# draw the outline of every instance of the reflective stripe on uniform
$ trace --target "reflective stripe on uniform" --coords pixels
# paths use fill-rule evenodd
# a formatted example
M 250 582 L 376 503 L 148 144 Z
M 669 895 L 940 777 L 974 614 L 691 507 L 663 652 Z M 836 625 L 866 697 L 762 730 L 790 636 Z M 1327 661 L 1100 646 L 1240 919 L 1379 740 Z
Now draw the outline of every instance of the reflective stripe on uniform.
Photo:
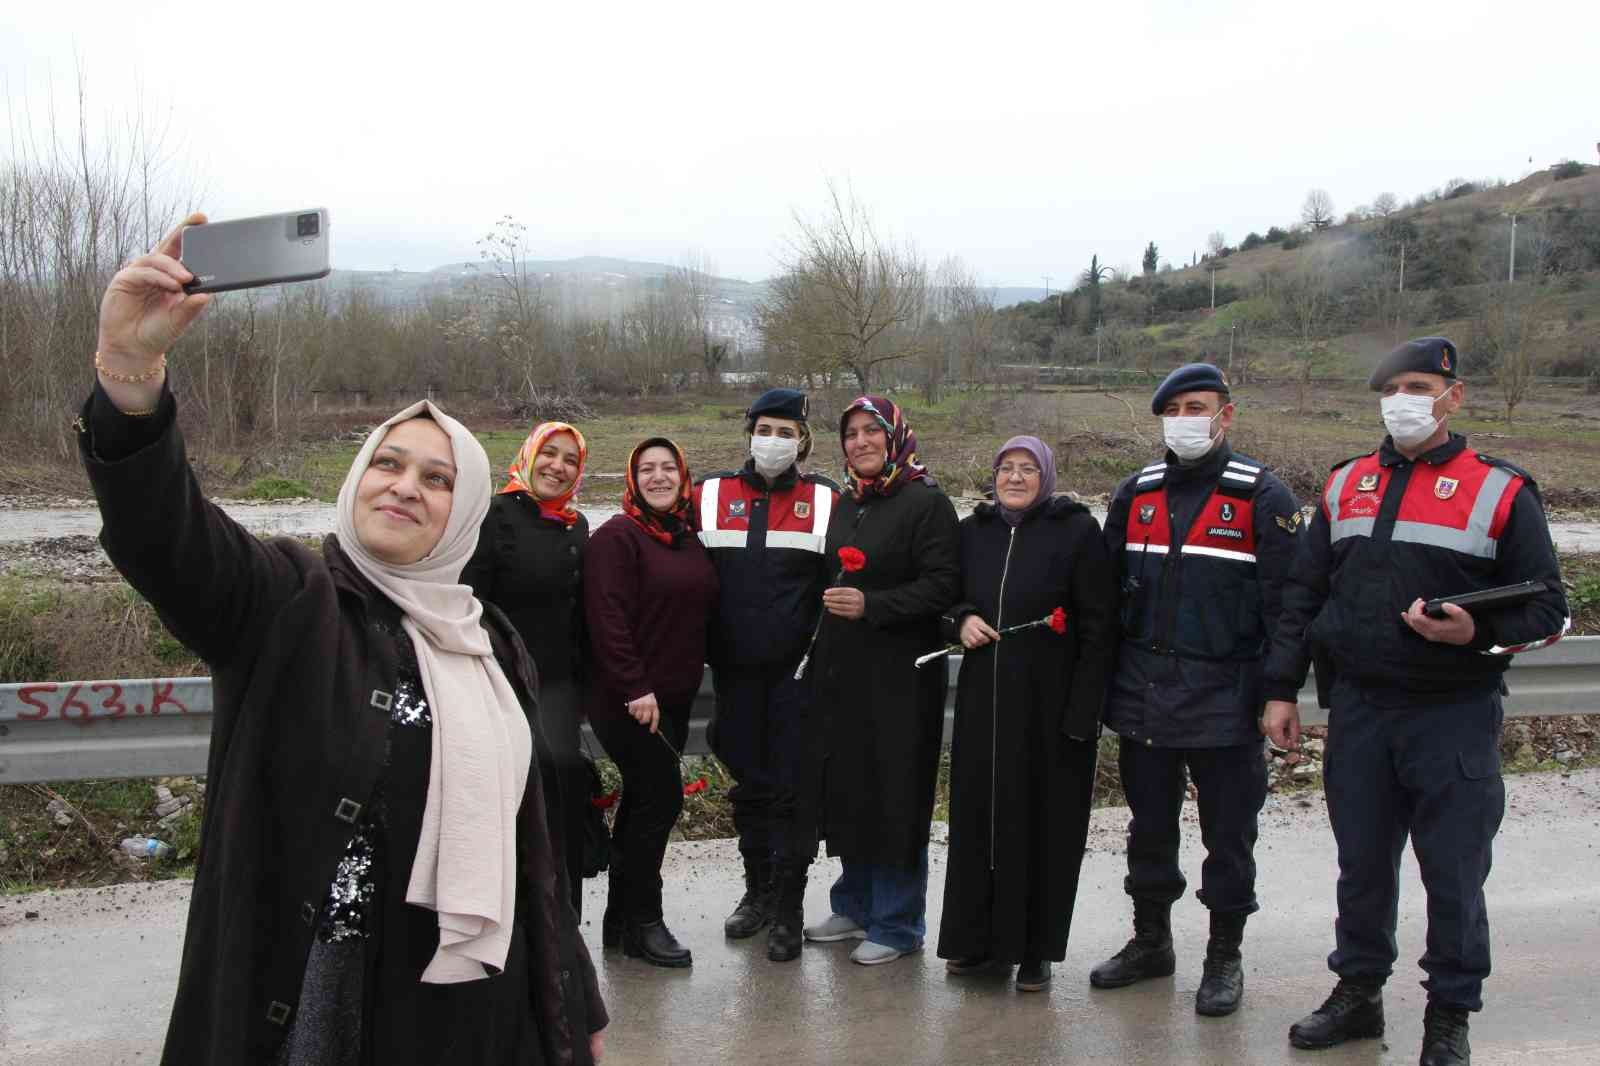
M 1168 545 L 1134 543 L 1125 544 L 1126 550 L 1133 551 L 1144 552 L 1154 554 L 1166 554 L 1170 551 Z
M 717 529 L 721 478 L 709 478 L 701 484 L 700 523 L 702 531 L 713 531 Z M 703 542 L 710 546 L 702 533 L 701 538 Z
M 825 538 L 831 518 L 831 510 L 833 502 L 833 493 L 827 486 L 811 482 L 812 490 L 813 532 Z
M 1481 558 L 1492 559 L 1497 556 L 1497 541 L 1490 535 L 1493 521 L 1502 495 L 1515 476 L 1502 467 L 1491 467 L 1479 489 L 1464 530 L 1443 525 L 1410 521 L 1396 521 L 1391 540 L 1430 545 Z
M 820 554 L 825 551 L 825 535 L 788 531 L 777 531 L 769 530 L 766 535 L 766 545 L 770 547 L 798 549 L 816 552 Z M 745 535 L 741 533 L 741 538 Z
M 1258 476 L 1241 473 L 1230 469 L 1225 469 L 1220 476 L 1221 479 L 1241 483 L 1247 485 L 1254 485 L 1258 480 Z
M 1251 553 L 1199 545 L 1192 545 L 1184 544 L 1181 549 L 1182 554 L 1197 554 L 1237 561 L 1252 563 L 1257 562 L 1257 556 Z
M 749 532 L 745 530 L 724 530 L 710 529 L 701 531 L 698 536 L 703 545 L 707 548 L 742 548 L 746 546 Z
M 1259 475 L 1262 471 L 1262 467 L 1248 464 L 1230 459 L 1226 465 L 1230 468 L 1249 474 Z
M 1540 649 L 1553 644 L 1562 639 L 1569 631 L 1571 627 L 1571 617 L 1564 618 L 1561 630 L 1552 636 L 1526 643 L 1509 646 L 1496 645 L 1486 650 L 1483 654 L 1496 655 L 1510 655 Z
M 1360 460 L 1353 460 L 1338 469 L 1330 479 L 1324 498 L 1329 524 L 1330 543 L 1352 536 L 1371 536 L 1374 524 L 1374 517 L 1340 519 L 1340 505 L 1343 489 L 1353 469 Z

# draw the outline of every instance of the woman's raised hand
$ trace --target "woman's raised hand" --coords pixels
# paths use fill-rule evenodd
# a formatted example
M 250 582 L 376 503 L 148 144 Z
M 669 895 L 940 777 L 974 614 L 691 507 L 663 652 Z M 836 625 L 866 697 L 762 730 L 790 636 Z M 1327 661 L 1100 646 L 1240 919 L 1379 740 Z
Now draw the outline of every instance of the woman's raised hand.
M 206 215 L 193 212 L 150 252 L 129 262 L 112 279 L 102 299 L 99 318 L 98 357 L 102 385 L 119 410 L 142 410 L 153 406 L 161 392 L 163 374 L 155 371 L 164 355 L 209 303 L 209 295 L 184 293 L 182 286 L 194 277 L 178 259 L 183 229 L 206 222 Z M 150 375 L 136 382 L 118 379 Z

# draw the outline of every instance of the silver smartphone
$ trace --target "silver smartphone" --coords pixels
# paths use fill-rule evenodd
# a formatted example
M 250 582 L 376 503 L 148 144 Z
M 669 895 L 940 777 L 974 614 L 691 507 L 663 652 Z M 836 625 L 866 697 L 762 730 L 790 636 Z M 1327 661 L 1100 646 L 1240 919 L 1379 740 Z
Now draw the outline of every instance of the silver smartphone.
M 188 292 L 210 293 L 323 278 L 331 271 L 331 238 L 328 210 L 320 208 L 196 225 L 186 228 L 182 234 L 180 259 L 195 278 L 184 287 Z

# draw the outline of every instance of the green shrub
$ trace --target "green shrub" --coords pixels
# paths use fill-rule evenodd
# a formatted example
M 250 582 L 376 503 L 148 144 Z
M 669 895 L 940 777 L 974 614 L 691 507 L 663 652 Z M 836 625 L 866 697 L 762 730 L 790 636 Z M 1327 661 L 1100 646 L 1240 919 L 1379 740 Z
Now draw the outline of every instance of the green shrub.
M 258 478 L 245 492 L 242 498 L 268 500 L 312 497 L 313 493 L 310 488 L 302 481 L 274 476 Z
M 1587 168 L 1583 163 L 1568 159 L 1560 162 L 1551 168 L 1553 180 L 1559 181 L 1582 176 Z

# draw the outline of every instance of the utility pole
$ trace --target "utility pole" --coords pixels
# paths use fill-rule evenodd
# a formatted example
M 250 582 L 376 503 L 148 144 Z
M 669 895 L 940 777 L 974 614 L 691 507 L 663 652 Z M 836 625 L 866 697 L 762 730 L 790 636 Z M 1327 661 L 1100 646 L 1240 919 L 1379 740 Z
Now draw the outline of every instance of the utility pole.
M 1515 278 L 1516 224 L 1517 216 L 1514 212 L 1511 216 L 1511 232 L 1509 262 L 1508 277 L 1508 282 L 1514 282 Z
M 1044 299 L 1048 299 L 1050 292 L 1049 283 L 1051 279 L 1050 275 L 1047 274 L 1043 275 L 1044 289 Z
M 1406 250 L 1406 243 L 1402 241 L 1400 247 L 1399 287 L 1398 291 L 1402 296 L 1404 292 L 1405 256 Z
M 1228 368 L 1231 375 L 1233 368 L 1234 342 L 1235 336 L 1236 326 L 1230 325 L 1230 332 L 1228 356 Z
M 1216 305 L 1215 299 L 1216 295 L 1216 269 L 1214 265 L 1211 270 L 1211 286 L 1210 307 L 1214 312 Z

